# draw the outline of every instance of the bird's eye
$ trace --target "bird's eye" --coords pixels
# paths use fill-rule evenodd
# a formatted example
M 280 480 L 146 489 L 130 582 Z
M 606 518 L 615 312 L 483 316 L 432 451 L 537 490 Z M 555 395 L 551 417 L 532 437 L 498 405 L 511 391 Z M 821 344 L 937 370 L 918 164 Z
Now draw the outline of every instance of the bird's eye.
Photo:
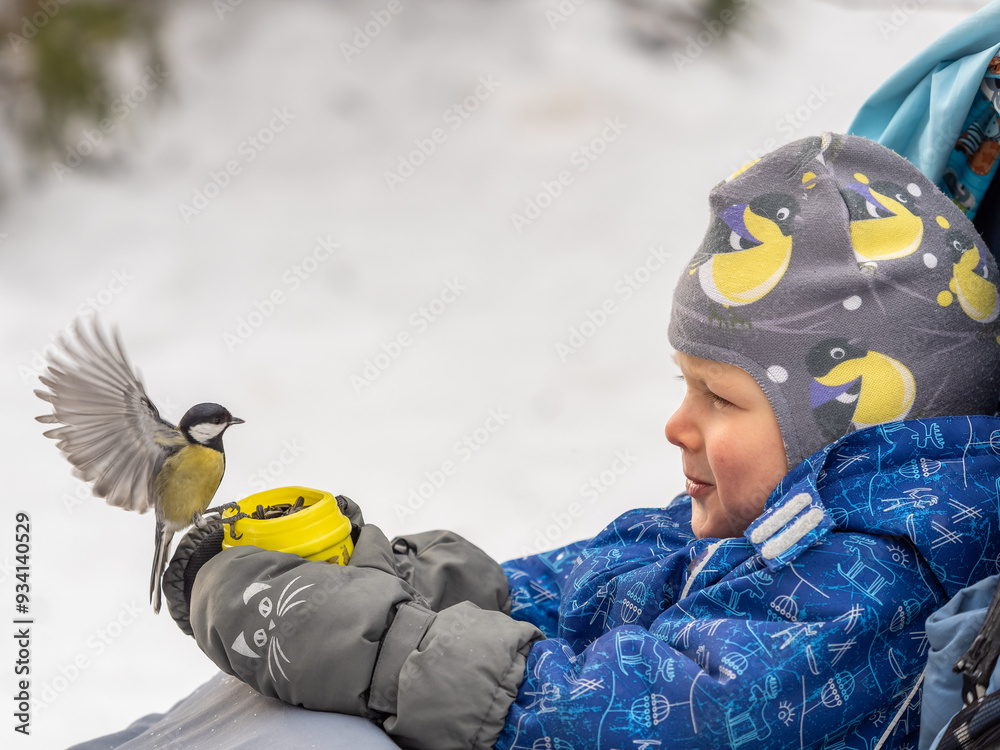
M 846 355 L 844 348 L 836 347 L 830 350 L 830 354 L 831 358 L 838 360 L 843 359 Z
M 899 193 L 895 194 L 895 198 L 899 203 L 906 204 L 908 203 L 908 199 L 903 194 Z
M 953 248 L 957 251 L 961 251 L 961 242 L 958 240 L 954 240 L 952 243 Z
M 220 417 L 216 417 L 212 419 L 212 423 L 215 424 L 219 424 L 221 423 L 221 419 Z
M 776 216 L 778 220 L 783 220 L 787 219 L 790 214 L 790 210 L 786 207 L 783 207 L 777 210 Z

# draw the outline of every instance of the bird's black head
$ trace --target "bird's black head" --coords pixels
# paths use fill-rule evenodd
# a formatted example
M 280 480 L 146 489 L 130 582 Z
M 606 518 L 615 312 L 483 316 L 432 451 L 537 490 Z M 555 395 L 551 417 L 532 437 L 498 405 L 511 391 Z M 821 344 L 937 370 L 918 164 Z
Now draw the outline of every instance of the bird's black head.
M 806 356 L 806 363 L 809 373 L 815 377 L 822 377 L 843 361 L 863 357 L 868 353 L 868 349 L 862 345 L 851 343 L 847 338 L 831 338 L 820 342 L 813 347 Z
M 840 191 L 847 206 L 851 221 L 862 221 L 872 219 L 887 218 L 896 215 L 895 211 L 886 206 L 873 193 L 889 198 L 900 204 L 910 213 L 915 216 L 920 216 L 916 201 L 916 197 L 905 188 L 894 182 L 885 180 L 879 180 L 866 185 L 856 181 Z
M 178 425 L 178 428 L 190 442 L 199 444 L 222 451 L 222 435 L 228 427 L 234 424 L 242 424 L 244 420 L 233 417 L 227 409 L 218 404 L 212 403 L 201 403 L 190 408 L 185 414 Z
M 975 240 L 967 234 L 959 230 L 950 230 L 947 234 L 945 240 L 948 249 L 951 253 L 953 262 L 957 263 L 965 252 L 972 249 L 976 246 Z
M 759 216 L 765 217 L 777 224 L 783 234 L 787 236 L 791 233 L 794 221 L 799 213 L 800 208 L 797 200 L 790 195 L 779 193 L 769 193 L 753 199 L 749 204 L 751 211 Z
M 870 186 L 872 191 L 888 197 L 905 206 L 910 213 L 914 215 L 920 215 L 917 208 L 916 197 L 903 187 L 891 181 L 873 181 Z M 893 214 L 887 209 L 883 209 L 888 216 Z

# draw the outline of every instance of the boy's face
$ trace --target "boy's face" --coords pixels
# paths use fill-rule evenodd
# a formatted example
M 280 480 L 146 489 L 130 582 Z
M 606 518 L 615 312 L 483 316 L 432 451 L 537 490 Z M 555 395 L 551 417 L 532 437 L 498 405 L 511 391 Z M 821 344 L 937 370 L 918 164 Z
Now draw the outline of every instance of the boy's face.
M 751 375 L 737 367 L 677 352 L 675 358 L 688 388 L 683 402 L 667 422 L 665 433 L 668 440 L 682 449 L 683 468 L 687 481 L 687 491 L 692 497 L 692 528 L 698 538 L 726 538 L 740 536 L 754 519 L 759 516 L 770 493 L 787 472 L 787 459 L 778 423 L 766 395 Z

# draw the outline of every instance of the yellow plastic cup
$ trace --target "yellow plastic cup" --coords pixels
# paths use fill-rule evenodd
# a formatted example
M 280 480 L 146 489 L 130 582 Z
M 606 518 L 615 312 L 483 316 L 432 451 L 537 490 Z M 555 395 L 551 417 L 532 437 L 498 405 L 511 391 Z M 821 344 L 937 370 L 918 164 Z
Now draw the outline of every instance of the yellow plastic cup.
M 290 552 L 312 561 L 323 561 L 333 564 L 347 565 L 354 550 L 351 534 L 351 523 L 341 512 L 334 496 L 327 492 L 301 487 L 282 487 L 251 495 L 238 502 L 240 511 L 251 515 L 259 505 L 266 507 L 285 503 L 294 504 L 298 497 L 304 497 L 304 507 L 297 512 L 276 518 L 262 520 L 244 517 L 234 523 L 225 525 L 223 548 L 245 545 L 252 545 L 268 550 Z M 236 515 L 239 511 L 228 509 L 223 512 L 223 519 Z

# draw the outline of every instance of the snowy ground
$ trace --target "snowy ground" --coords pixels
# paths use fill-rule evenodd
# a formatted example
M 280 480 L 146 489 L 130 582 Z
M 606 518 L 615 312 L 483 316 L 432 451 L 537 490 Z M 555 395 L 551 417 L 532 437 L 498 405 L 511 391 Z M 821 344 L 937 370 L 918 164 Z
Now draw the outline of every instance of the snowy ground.
M 14 513 L 31 516 L 32 737 L 18 746 L 57 748 L 121 728 L 143 713 L 164 711 L 216 671 L 165 613 L 156 618 L 145 603 L 154 521 L 93 501 L 33 417 L 45 408 L 31 393 L 39 353 L 91 298 L 116 325 L 164 415 L 175 420 L 194 402 L 219 401 L 248 422 L 226 435 L 228 470 L 217 498 L 230 501 L 265 487 L 299 484 L 351 495 L 388 534 L 450 526 L 501 559 L 590 536 L 625 508 L 665 503 L 681 489 L 678 452 L 663 439 L 663 423 L 681 396 L 665 335 L 673 282 L 706 228 L 708 188 L 767 144 L 847 125 L 864 98 L 896 68 L 969 11 L 853 9 L 817 2 L 749 3 L 750 32 L 710 46 L 681 71 L 670 52 L 653 55 L 628 42 L 617 7 L 590 0 L 552 29 L 551 2 L 404 2 L 385 29 L 348 62 L 340 46 L 388 3 L 246 2 L 220 18 L 210 3 L 177 3 L 165 19 L 165 97 L 135 109 L 103 148 L 124 158 L 98 158 L 58 180 L 51 172 L 17 189 L 0 214 L 3 448 L 8 486 L 0 519 L 0 603 L 13 612 Z M 196 214 L 179 209 L 228 164 L 239 171 Z M 510 219 L 563 172 L 561 194 L 528 224 Z M 418 146 L 435 152 L 390 186 L 385 175 Z M 0 649 L 7 695 L 15 694 L 13 638 Z M 256 150 L 247 138 L 278 126 L 269 143 Z M 586 322 L 607 304 L 601 327 Z

